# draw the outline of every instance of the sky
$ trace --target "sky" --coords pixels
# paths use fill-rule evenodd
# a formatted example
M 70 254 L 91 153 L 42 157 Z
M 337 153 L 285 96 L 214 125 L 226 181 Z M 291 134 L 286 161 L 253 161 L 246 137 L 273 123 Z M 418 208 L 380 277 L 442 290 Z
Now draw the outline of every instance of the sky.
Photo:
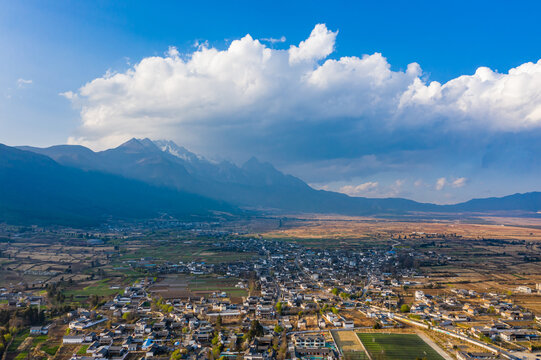
M 293 2 L 203 1 L 199 2 L 101 1 L 0 1 L 0 144 L 29 145 L 81 144 L 96 150 L 114 147 L 134 136 L 171 140 L 209 158 L 241 163 L 253 155 L 317 187 L 367 197 L 404 197 L 426 202 L 451 203 L 476 198 L 539 190 L 541 170 L 541 29 L 538 25 L 539 1 L 457 1 L 451 2 L 415 1 L 345 2 L 301 1 Z

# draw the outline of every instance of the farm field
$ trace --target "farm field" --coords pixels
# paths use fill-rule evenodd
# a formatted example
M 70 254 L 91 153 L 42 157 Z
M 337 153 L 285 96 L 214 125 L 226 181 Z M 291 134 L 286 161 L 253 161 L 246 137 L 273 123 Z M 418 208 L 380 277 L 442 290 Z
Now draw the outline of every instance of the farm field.
M 357 359 L 362 360 L 367 360 L 369 359 L 361 345 L 360 341 L 355 332 L 351 331 L 332 331 L 332 335 L 338 347 L 344 355 L 344 359 L 351 360 Z
M 239 300 L 242 296 L 246 296 L 248 293 L 246 289 L 236 288 L 235 286 L 239 279 L 232 278 L 226 278 L 214 276 L 198 276 L 179 274 L 172 274 L 167 276 L 151 288 L 152 292 L 165 298 L 170 298 L 198 296 L 215 292 L 226 292 L 229 297 L 233 300 Z
M 110 279 L 103 279 L 98 281 L 88 281 L 81 284 L 84 287 L 80 288 L 72 288 L 64 292 L 67 298 L 73 295 L 75 300 L 79 300 L 88 298 L 92 295 L 96 295 L 101 297 L 105 297 L 114 295 L 121 292 L 121 289 L 111 289 Z
M 416 334 L 395 334 L 373 333 L 358 333 L 357 335 L 373 360 L 398 360 L 422 358 L 428 360 L 443 360 L 443 357 L 439 355 L 436 351 L 426 343 Z
M 187 262 L 194 261 L 212 263 L 220 263 L 234 261 L 239 261 L 251 258 L 255 255 L 251 253 L 242 253 L 223 251 L 219 251 L 211 246 L 203 242 L 191 243 L 188 244 L 180 242 L 157 245 L 155 243 L 151 246 L 147 244 L 138 244 L 133 250 L 126 254 L 120 259 L 125 260 L 145 258 L 155 259 L 155 263 L 161 263 L 165 261 L 169 261 L 176 262 L 180 261 Z
M 409 234 L 414 232 L 425 233 L 454 234 L 466 238 L 518 239 L 530 241 L 541 241 L 541 219 L 528 219 L 503 217 L 465 218 L 460 221 L 454 220 L 446 220 L 428 221 L 420 219 L 410 219 L 409 221 L 388 219 L 382 219 L 369 217 L 325 216 L 299 216 L 283 222 L 282 228 L 269 231 L 263 234 L 264 238 L 291 239 L 305 243 L 312 243 L 317 247 L 324 246 L 316 240 L 342 240 L 346 243 L 352 242 L 356 243 L 359 239 L 366 240 L 372 240 L 378 237 L 387 237 L 400 234 Z M 326 244 L 336 246 L 336 241 Z

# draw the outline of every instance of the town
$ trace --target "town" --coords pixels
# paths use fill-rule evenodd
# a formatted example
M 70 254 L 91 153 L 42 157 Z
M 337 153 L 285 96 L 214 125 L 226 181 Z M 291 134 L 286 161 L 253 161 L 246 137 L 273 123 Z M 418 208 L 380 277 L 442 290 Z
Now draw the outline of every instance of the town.
M 47 265 L 25 268 L 23 275 L 34 282 L 3 283 L 0 298 L 4 324 L 2 348 L 9 360 L 26 358 L 87 360 L 124 359 L 406 359 L 535 359 L 541 348 L 541 316 L 517 299 L 528 298 L 535 304 L 541 299 L 541 284 L 527 282 L 506 291 L 470 289 L 474 282 L 460 281 L 444 287 L 440 273 L 426 271 L 428 263 L 436 270 L 458 261 L 448 254 L 426 246 L 443 235 L 412 233 L 407 236 L 394 235 L 356 248 L 347 245 L 307 246 L 301 242 L 267 238 L 263 236 L 237 235 L 229 230 L 205 231 L 201 235 L 201 225 L 183 229 L 199 236 L 181 236 L 175 246 L 184 254 L 159 257 L 151 250 L 126 254 L 124 247 L 137 248 L 124 234 L 125 244 L 119 246 L 118 237 L 94 234 L 92 238 L 72 232 L 62 234 L 72 241 L 71 256 L 87 261 L 62 260 L 60 249 L 51 244 L 61 268 Z M 2 243 L 2 270 L 10 272 L 28 256 L 11 231 L 10 240 Z M 47 239 L 51 233 L 39 229 L 26 229 L 28 237 Z M 202 247 L 194 258 L 185 256 L 197 246 Z M 413 239 L 420 245 L 416 248 L 407 246 Z M 124 273 L 124 277 L 110 277 L 115 271 Z M 78 282 L 91 284 L 80 289 Z M 455 241 L 463 241 L 460 236 L 453 234 Z

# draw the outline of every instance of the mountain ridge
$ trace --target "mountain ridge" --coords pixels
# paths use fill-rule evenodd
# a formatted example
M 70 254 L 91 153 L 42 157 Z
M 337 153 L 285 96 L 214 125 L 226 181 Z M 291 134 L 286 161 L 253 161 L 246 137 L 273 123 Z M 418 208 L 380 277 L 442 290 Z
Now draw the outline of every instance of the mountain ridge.
M 95 225 L 101 223 L 111 216 L 120 219 L 143 219 L 156 217 L 165 212 L 178 217 L 205 216 L 212 215 L 213 211 L 228 212 L 239 212 L 235 208 L 225 203 L 194 194 L 151 185 L 140 181 L 97 171 L 89 171 L 62 165 L 47 156 L 7 146 L 0 144 L 0 221 L 43 223 Z
M 297 177 L 280 172 L 272 164 L 260 161 L 253 157 L 240 166 L 227 161 L 212 162 L 168 140 L 137 139 L 133 138 L 117 147 L 98 152 L 76 145 L 63 145 L 46 148 L 18 147 L 21 149 L 47 156 L 62 165 L 88 171 L 98 171 L 140 181 L 151 185 L 194 194 L 231 204 L 236 207 L 281 212 L 327 213 L 350 215 L 400 214 L 415 212 L 444 212 L 524 211 L 536 213 L 541 208 L 541 193 L 516 194 L 501 198 L 475 199 L 462 203 L 450 205 L 438 205 L 399 198 L 375 198 L 353 197 L 340 193 L 314 189 Z

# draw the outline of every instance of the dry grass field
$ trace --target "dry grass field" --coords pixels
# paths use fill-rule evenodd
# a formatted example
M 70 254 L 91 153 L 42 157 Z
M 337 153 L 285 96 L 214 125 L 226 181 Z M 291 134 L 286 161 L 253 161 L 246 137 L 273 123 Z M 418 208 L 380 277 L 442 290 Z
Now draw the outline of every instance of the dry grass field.
M 357 335 L 354 331 L 332 331 L 333 337 L 339 348 L 344 352 L 364 352 L 363 348 L 359 339 Z
M 535 218 L 486 217 L 466 220 L 402 221 L 389 220 L 367 217 L 347 217 L 320 216 L 316 217 L 306 217 L 284 222 L 283 228 L 264 233 L 264 237 L 275 238 L 289 238 L 301 240 L 332 239 L 370 239 L 376 237 L 387 237 L 415 233 L 413 232 L 432 234 L 455 234 L 462 237 L 473 238 L 515 239 L 533 241 L 541 241 L 541 219 Z M 479 223 L 471 223 L 475 221 Z

